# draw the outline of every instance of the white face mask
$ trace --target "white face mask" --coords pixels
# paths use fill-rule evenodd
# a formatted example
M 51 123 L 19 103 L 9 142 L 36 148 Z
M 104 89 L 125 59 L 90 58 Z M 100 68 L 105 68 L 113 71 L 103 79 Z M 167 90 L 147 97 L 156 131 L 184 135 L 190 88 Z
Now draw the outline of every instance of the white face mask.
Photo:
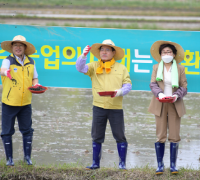
M 173 56 L 167 55 L 163 56 L 162 55 L 162 59 L 165 63 L 169 63 L 173 60 Z

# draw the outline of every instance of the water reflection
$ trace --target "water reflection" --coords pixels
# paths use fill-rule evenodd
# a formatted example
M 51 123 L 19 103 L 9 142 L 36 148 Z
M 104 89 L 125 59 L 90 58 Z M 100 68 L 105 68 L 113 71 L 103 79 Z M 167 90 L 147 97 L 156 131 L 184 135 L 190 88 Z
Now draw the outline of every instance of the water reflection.
M 37 95 L 33 94 L 33 101 L 32 105 L 33 109 L 33 120 L 34 136 L 32 158 L 36 163 L 36 165 L 47 164 L 53 164 L 74 163 L 79 162 L 85 166 L 91 164 L 92 160 L 92 144 L 90 132 L 91 131 L 92 115 L 92 97 L 90 89 L 48 88 L 50 89 L 43 94 Z M 146 111 L 152 96 L 151 92 L 132 91 L 128 95 L 124 97 L 124 109 L 126 128 L 126 135 L 129 144 L 127 156 L 127 168 L 131 168 L 137 166 L 144 166 L 148 164 L 151 166 L 156 167 L 157 163 L 155 154 L 154 145 L 156 139 L 155 134 L 155 123 L 154 116 Z M 180 142 L 178 159 L 177 163 L 178 167 L 190 167 L 198 169 L 200 164 L 199 158 L 200 146 L 200 124 L 199 120 L 200 114 L 199 108 L 200 94 L 194 94 L 190 93 L 185 98 L 185 102 L 187 113 L 182 119 L 181 130 L 181 135 L 182 141 Z M 111 132 L 109 123 L 108 123 L 105 142 L 103 145 L 103 151 L 102 155 L 101 166 L 106 167 L 117 167 L 118 161 L 118 156 L 116 144 Z M 14 161 L 23 159 L 22 140 L 21 135 L 19 132 L 17 122 L 15 123 L 16 132 L 13 138 L 14 152 Z M 169 168 L 169 142 L 167 141 L 164 159 L 165 166 Z M 0 159 L 5 159 L 5 157 L 2 142 L 0 142 Z

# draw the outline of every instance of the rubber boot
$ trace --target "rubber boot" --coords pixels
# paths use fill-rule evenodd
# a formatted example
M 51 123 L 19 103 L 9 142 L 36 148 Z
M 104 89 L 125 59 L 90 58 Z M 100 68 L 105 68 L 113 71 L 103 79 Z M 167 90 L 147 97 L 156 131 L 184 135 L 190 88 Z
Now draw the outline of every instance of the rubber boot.
M 8 137 L 2 137 L 2 141 L 4 146 L 6 157 L 7 162 L 6 163 L 7 166 L 14 166 L 13 158 L 13 154 L 12 141 L 12 137 L 10 136 Z
M 31 157 L 32 145 L 32 136 L 23 136 L 23 142 L 24 156 L 24 162 L 28 163 L 26 164 L 28 165 L 32 165 Z
M 155 148 L 157 159 L 158 167 L 156 171 L 156 174 L 163 174 L 164 169 L 164 165 L 163 160 L 165 148 L 165 143 L 156 142 L 155 144 Z
M 102 143 L 99 143 L 93 142 L 92 146 L 93 144 L 93 164 L 91 166 L 87 166 L 86 169 L 90 170 L 94 170 L 100 168 L 100 163 L 101 155 L 101 151 Z
M 126 159 L 127 151 L 128 143 L 127 142 L 123 142 L 121 143 L 117 143 L 117 147 L 119 156 L 119 169 L 127 170 L 126 169 Z
M 177 143 L 172 143 L 171 141 L 170 146 L 170 170 L 172 174 L 177 174 L 178 172 L 177 168 L 176 167 L 176 163 L 178 152 L 178 148 L 179 144 Z

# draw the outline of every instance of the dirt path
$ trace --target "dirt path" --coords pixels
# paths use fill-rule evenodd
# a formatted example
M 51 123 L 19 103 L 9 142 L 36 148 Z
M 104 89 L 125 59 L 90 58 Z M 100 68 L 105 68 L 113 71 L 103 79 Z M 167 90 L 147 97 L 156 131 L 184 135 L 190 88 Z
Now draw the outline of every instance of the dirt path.
M 3 7 L 3 9 L 0 5 L 0 11 L 1 13 L 5 13 L 32 14 L 71 14 L 98 15 L 125 15 L 132 16 L 130 15 L 145 16 L 180 16 L 178 17 L 185 16 L 195 16 L 199 17 L 200 16 L 200 12 L 199 11 L 191 10 L 187 10 L 183 9 L 183 10 L 164 9 L 160 9 L 154 8 L 155 9 L 145 8 L 125 8 L 127 9 L 121 8 L 122 9 L 116 8 L 98 8 L 100 9 L 95 8 L 95 9 L 83 7 L 81 8 L 51 8 L 53 7 L 45 8 L 27 8 L 23 7 L 9 8 Z
M 76 9 L 36 9 L 36 10 L 24 8 L 5 8 L 0 10 L 0 23 L 5 24 L 28 25 L 54 26 L 61 26 L 96 27 L 124 28 L 130 27 L 133 29 L 156 29 L 179 30 L 200 30 L 200 16 L 188 16 L 182 16 L 183 11 L 179 11 L 179 14 L 173 11 L 171 13 L 170 17 L 167 10 L 162 16 L 159 17 L 160 11 L 146 11 L 138 10 L 133 12 L 129 10 L 125 11 L 121 10 L 118 11 L 114 10 L 106 10 L 98 9 L 100 10 Z M 2 16 L 13 16 L 13 18 L 6 18 Z M 21 16 L 27 16 L 30 18 L 25 18 Z M 188 12 L 184 14 L 184 15 L 188 14 Z
M 129 15 L 130 16 L 124 15 L 93 15 L 75 14 L 55 14 L 33 13 L 29 13 L 27 14 L 23 12 L 24 13 L 20 13 L 21 14 L 25 15 L 29 17 L 54 18 L 67 18 L 90 19 L 121 19 L 142 20 L 140 19 L 147 20 L 165 20 L 178 21 L 176 20 L 185 21 L 200 21 L 200 17 L 189 17 L 183 16 L 179 17 L 175 16 L 137 16 L 139 15 L 135 16 Z M 16 12 L 12 13 L 12 12 L 3 13 L 5 12 L 0 12 L 0 15 L 7 16 L 15 16 L 20 14 Z

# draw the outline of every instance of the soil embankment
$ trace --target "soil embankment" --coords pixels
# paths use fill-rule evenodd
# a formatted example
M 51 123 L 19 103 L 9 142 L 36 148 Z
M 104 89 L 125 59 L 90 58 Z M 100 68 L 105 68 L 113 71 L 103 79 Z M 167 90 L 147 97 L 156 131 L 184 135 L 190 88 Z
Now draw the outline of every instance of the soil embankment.
M 25 8 L 21 8 L 7 8 L 1 9 L 0 16 L 0 23 L 5 24 L 28 25 L 54 26 L 63 26 L 86 27 L 114 28 L 133 29 L 146 29 L 181 30 L 200 30 L 200 13 L 196 11 L 187 11 L 185 12 L 180 10 L 178 11 L 165 11 L 161 14 L 161 10 L 149 9 L 138 9 L 134 11 L 121 9 L 117 11 L 113 9 L 97 9 L 93 10 L 87 9 L 64 9 L 50 8 L 52 9 L 44 8 L 37 8 L 36 10 Z

